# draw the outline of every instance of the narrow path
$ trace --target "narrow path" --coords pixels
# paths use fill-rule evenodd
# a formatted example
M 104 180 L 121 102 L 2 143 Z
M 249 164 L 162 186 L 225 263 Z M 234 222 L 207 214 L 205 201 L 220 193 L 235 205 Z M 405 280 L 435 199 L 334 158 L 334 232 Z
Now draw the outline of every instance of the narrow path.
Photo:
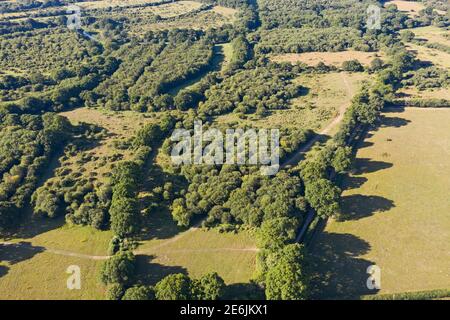
M 343 121 L 346 110 L 348 109 L 350 105 L 348 102 L 339 107 L 338 115 L 324 128 L 313 138 L 309 140 L 309 141 L 287 160 L 283 163 L 282 167 L 284 167 L 292 165 L 296 165 L 302 158 L 304 153 L 308 152 L 321 138 L 321 136 L 329 134 L 334 129 Z M 353 97 L 355 93 L 353 88 L 350 85 L 347 78 L 345 73 L 340 73 L 343 82 L 347 90 L 347 94 L 351 97 Z

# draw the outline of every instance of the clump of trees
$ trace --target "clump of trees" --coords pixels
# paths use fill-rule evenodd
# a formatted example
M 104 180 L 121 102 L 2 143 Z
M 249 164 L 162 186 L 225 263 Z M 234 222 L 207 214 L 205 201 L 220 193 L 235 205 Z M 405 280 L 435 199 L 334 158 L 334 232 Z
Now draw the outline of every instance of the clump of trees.
M 108 286 L 108 292 L 107 297 L 111 300 L 211 300 L 216 300 L 222 297 L 224 293 L 225 285 L 224 280 L 216 273 L 209 273 L 197 279 L 192 279 L 184 274 L 172 274 L 167 276 L 161 280 L 154 286 L 143 285 L 137 281 L 137 271 L 136 258 L 131 251 L 119 251 L 109 259 L 103 263 L 100 273 L 100 279 L 102 283 Z
M 0 155 L 0 176 L 3 180 L 0 180 L 0 231 L 10 228 L 19 222 L 23 211 L 38 183 L 40 177 L 44 172 L 56 150 L 64 145 L 71 132 L 71 126 L 67 119 L 51 113 L 41 116 L 0 113 Z

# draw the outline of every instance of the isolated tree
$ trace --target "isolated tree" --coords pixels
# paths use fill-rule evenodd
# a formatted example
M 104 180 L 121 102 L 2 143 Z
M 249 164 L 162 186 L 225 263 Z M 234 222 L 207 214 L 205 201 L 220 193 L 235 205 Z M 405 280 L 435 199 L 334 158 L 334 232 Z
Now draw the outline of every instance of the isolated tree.
M 192 283 L 190 278 L 183 274 L 173 274 L 166 277 L 156 284 L 155 288 L 156 296 L 157 300 L 187 300 L 191 299 L 191 287 Z

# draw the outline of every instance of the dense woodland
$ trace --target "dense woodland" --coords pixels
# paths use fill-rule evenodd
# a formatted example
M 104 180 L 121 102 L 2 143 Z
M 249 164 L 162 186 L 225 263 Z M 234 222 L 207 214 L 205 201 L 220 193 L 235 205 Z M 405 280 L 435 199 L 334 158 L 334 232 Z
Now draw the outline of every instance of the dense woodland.
M 295 243 L 298 230 L 311 211 L 321 218 L 339 215 L 340 189 L 335 178 L 349 170 L 352 162 L 354 137 L 366 126 L 376 124 L 382 107 L 393 102 L 396 90 L 403 86 L 414 86 L 420 89 L 449 86 L 449 72 L 435 67 L 418 68 L 414 56 L 406 50 L 398 30 L 427 25 L 449 26 L 448 19 L 427 9 L 414 20 L 391 6 L 383 10 L 382 30 L 365 30 L 366 6 L 377 1 L 335 0 L 257 0 L 204 0 L 201 12 L 216 4 L 240 10 L 236 22 L 203 30 L 173 29 L 169 31 L 149 31 L 139 36 L 130 32 L 132 25 L 161 20 L 157 15 L 127 16 L 103 9 L 89 10 L 85 23 L 100 40 L 92 41 L 81 34 L 66 29 L 64 17 L 57 12 L 45 23 L 29 19 L 24 22 L 0 21 L 0 132 L 0 231 L 6 233 L 22 222 L 26 212 L 45 218 L 65 217 L 68 223 L 112 230 L 115 235 L 111 242 L 112 257 L 103 266 L 100 279 L 108 288 L 108 298 L 126 300 L 217 299 L 224 296 L 225 282 L 215 272 L 194 280 L 183 274 L 169 275 L 153 286 L 140 283 L 136 277 L 136 259 L 130 250 L 134 240 L 138 240 L 145 221 L 142 213 L 165 207 L 180 227 L 188 227 L 200 219 L 204 228 L 218 227 L 222 231 L 236 232 L 243 228 L 255 230 L 261 251 L 258 255 L 254 294 L 262 293 L 266 299 L 307 299 L 308 292 L 307 254 L 303 245 Z M 258 166 L 233 165 L 166 167 L 177 179 L 176 189 L 169 178 L 153 182 L 163 195 L 152 208 L 143 208 L 138 195 L 146 174 L 154 164 L 154 154 L 160 151 L 167 156 L 170 146 L 169 136 L 174 128 L 192 129 L 194 119 L 201 119 L 211 128 L 218 116 L 234 113 L 241 117 L 255 115 L 263 119 L 276 110 L 290 109 L 292 100 L 302 94 L 304 90 L 292 80 L 301 74 L 327 72 L 327 67 L 310 68 L 270 62 L 268 54 L 341 51 L 352 48 L 361 51 L 385 51 L 388 59 L 372 63 L 369 69 L 375 80 L 366 84 L 354 98 L 339 132 L 320 149 L 293 168 L 284 168 L 274 177 L 260 176 Z M 124 162 L 119 151 L 114 159 L 103 159 L 104 163 L 114 164 L 109 175 L 100 183 L 98 178 L 60 165 L 48 179 L 49 163 L 59 157 L 66 160 L 105 137 L 106 133 L 96 126 L 84 124 L 71 125 L 67 119 L 54 113 L 84 106 L 119 111 L 131 110 L 147 114 L 164 114 L 158 123 L 134 129 L 132 137 L 116 147 L 133 155 Z M 308 141 L 311 133 L 307 128 L 281 129 L 283 134 L 281 141 L 282 161 Z M 55 11 L 62 3 L 57 1 L 31 1 L 27 4 L 0 3 L 0 13 L 51 7 Z M 221 72 L 211 68 L 216 45 L 231 42 L 232 58 Z M 342 69 L 361 73 L 365 69 L 355 61 L 348 61 Z M 195 83 L 174 93 L 171 89 L 198 77 Z M 186 15 L 170 19 L 180 22 Z

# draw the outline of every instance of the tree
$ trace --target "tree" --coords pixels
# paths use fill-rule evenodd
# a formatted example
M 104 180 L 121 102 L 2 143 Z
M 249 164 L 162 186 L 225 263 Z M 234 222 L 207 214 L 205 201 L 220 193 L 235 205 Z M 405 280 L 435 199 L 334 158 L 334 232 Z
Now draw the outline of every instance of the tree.
M 332 165 L 337 173 L 343 173 L 347 171 L 351 166 L 352 160 L 352 148 L 350 147 L 338 147 L 334 153 L 334 157 L 332 161 Z
M 346 71 L 353 72 L 360 72 L 364 71 L 364 68 L 361 63 L 357 60 L 351 60 L 349 61 L 344 61 L 342 65 L 342 69 Z
M 132 252 L 128 251 L 121 251 L 116 254 L 106 261 L 102 266 L 100 277 L 101 281 L 105 284 L 117 284 L 126 285 L 132 282 L 135 275 L 136 261 L 135 257 Z
M 285 245 L 294 241 L 296 236 L 299 224 L 297 219 L 295 218 L 280 217 L 264 221 L 261 226 L 257 233 L 258 247 L 271 250 L 276 250 L 281 248 Z
M 140 214 L 137 200 L 133 198 L 120 197 L 113 199 L 110 210 L 111 228 L 117 236 L 125 237 L 129 236 L 137 232 L 139 227 L 139 216 Z
M 128 289 L 126 291 L 122 298 L 122 300 L 154 300 L 155 296 L 153 288 L 148 286 L 144 286 L 140 285 L 142 286 L 135 286 Z
M 339 202 L 341 191 L 338 187 L 336 187 L 333 183 L 326 179 L 320 179 L 315 181 L 311 181 L 306 185 L 305 196 L 307 200 L 310 204 L 316 211 L 319 216 L 324 218 L 329 217 L 337 213 L 339 209 Z
M 378 71 L 384 68 L 384 64 L 383 60 L 379 58 L 375 58 L 375 59 L 371 61 L 370 70 L 374 72 Z
M 108 287 L 107 295 L 107 299 L 110 300 L 120 300 L 124 294 L 125 290 L 122 284 L 116 283 L 114 283 Z
M 223 295 L 223 291 L 225 287 L 225 282 L 217 273 L 213 272 L 205 275 L 198 279 L 193 280 L 192 285 L 192 297 L 197 300 L 217 300 Z
M 281 251 L 277 252 L 272 258 L 272 264 L 266 273 L 265 288 L 266 298 L 269 300 L 303 300 L 307 298 L 308 284 L 308 278 L 305 271 L 304 262 L 304 247 L 299 244 L 293 244 L 284 247 Z
M 173 274 L 166 277 L 156 284 L 155 288 L 157 300 L 187 300 L 191 299 L 191 287 L 192 283 L 190 278 L 183 274 Z

